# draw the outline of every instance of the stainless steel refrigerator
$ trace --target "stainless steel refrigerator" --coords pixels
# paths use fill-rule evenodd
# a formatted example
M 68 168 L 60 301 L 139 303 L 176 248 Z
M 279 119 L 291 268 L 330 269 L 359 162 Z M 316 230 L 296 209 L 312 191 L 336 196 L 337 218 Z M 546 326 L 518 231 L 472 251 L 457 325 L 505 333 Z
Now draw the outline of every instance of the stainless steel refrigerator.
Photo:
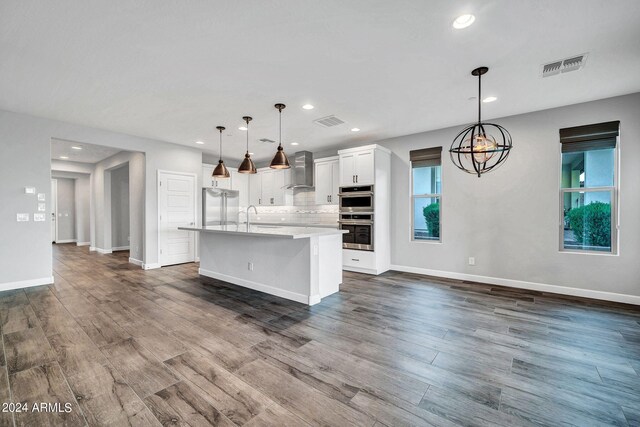
M 234 224 L 238 224 L 239 218 L 239 191 L 211 188 L 206 187 L 202 189 L 202 216 L 203 226 Z

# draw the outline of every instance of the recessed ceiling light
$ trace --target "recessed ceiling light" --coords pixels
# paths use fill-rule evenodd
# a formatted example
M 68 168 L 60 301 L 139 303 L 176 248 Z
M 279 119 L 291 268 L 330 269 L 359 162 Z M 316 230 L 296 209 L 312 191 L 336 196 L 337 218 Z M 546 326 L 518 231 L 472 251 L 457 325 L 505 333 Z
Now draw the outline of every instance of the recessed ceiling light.
M 358 132 L 361 130 L 358 128 L 352 128 L 351 131 L 354 132 Z
M 291 145 L 296 146 L 300 144 L 297 142 L 292 142 Z
M 453 22 L 453 28 L 458 29 L 462 29 L 468 27 L 473 24 L 475 20 L 475 16 L 471 14 L 465 14 L 456 18 Z
M 488 103 L 493 102 L 497 100 L 497 97 L 493 96 L 490 96 L 483 99 L 483 103 Z
M 71 148 L 75 150 L 82 150 L 82 147 L 80 146 L 72 146 Z
M 60 156 L 59 158 L 65 160 L 70 158 L 67 156 Z
M 242 131 L 246 131 L 248 128 L 245 126 L 240 126 L 242 127 L 237 128 Z
M 314 106 L 310 104 L 306 104 L 301 107 L 306 110 L 310 110 L 314 109 Z
M 196 141 L 195 143 L 199 145 L 203 145 L 205 143 L 202 141 Z

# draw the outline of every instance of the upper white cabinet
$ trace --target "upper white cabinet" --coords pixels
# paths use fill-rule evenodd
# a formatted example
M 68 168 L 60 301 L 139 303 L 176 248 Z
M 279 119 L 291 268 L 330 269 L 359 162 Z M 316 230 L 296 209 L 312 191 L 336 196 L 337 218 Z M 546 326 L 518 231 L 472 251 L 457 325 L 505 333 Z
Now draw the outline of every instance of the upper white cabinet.
M 373 185 L 375 178 L 375 161 L 374 148 L 362 147 L 363 148 L 345 150 L 341 151 L 339 155 L 340 186 Z
M 215 178 L 211 176 L 215 167 L 214 165 L 206 164 L 202 164 L 202 187 L 211 187 L 223 189 L 232 189 L 232 178 Z
M 325 158 L 315 160 L 314 178 L 315 188 L 315 205 L 338 204 L 338 195 L 340 184 L 340 177 L 339 156 Z
M 239 173 L 234 169 L 230 171 L 231 175 L 231 189 L 239 192 L 239 206 L 244 207 L 249 206 L 249 175 Z
M 292 191 L 284 188 L 291 183 L 291 173 L 290 169 L 282 170 L 267 169 L 261 169 L 255 174 L 250 175 L 249 182 L 249 203 L 256 206 L 275 206 L 288 205 L 292 204 Z

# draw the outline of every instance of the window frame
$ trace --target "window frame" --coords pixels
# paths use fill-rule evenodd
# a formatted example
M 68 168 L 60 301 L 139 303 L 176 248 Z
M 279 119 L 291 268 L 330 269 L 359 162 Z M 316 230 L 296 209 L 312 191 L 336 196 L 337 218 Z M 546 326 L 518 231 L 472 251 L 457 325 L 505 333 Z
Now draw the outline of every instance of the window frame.
M 409 171 L 410 177 L 409 181 L 410 183 L 409 187 L 410 199 L 410 221 L 411 225 L 410 230 L 410 242 L 416 242 L 434 244 L 443 244 L 443 210 L 442 195 L 443 191 L 442 174 L 442 160 L 439 166 L 440 168 L 440 193 L 413 194 L 414 185 L 413 170 L 413 162 L 409 161 L 410 166 Z M 415 239 L 415 223 L 414 219 L 415 199 L 421 199 L 432 198 L 436 198 L 440 206 L 439 211 L 439 239 Z
M 566 188 L 562 188 L 562 144 L 560 144 L 559 163 L 560 163 L 559 184 L 559 253 L 610 256 L 619 256 L 619 232 L 620 228 L 619 219 L 619 196 L 620 188 L 619 175 L 620 137 L 617 135 L 613 155 L 614 159 L 613 172 L 613 186 Z M 602 251 L 564 248 L 564 195 L 568 193 L 586 193 L 588 192 L 610 192 L 611 198 L 611 246 L 610 251 Z M 586 150 L 585 152 L 594 150 Z

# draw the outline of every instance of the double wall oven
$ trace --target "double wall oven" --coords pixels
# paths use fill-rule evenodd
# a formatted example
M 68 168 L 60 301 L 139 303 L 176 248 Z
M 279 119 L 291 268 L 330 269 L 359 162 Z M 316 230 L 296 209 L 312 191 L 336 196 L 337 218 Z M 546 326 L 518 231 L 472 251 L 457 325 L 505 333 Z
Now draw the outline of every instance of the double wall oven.
M 374 195 L 373 186 L 356 186 L 352 187 L 341 187 L 339 195 L 339 213 L 340 217 L 339 221 L 340 229 L 348 231 L 348 233 L 343 235 L 343 248 L 348 249 L 370 251 L 374 251 Z

